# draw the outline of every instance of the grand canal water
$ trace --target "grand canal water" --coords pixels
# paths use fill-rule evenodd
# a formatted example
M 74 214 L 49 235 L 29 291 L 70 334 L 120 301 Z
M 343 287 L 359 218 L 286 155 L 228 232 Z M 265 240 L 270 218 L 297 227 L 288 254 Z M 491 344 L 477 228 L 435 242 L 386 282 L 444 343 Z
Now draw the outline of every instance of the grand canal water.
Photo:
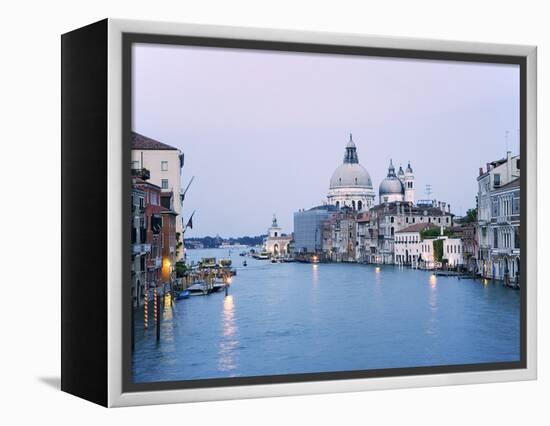
M 133 362 L 134 382 L 143 382 L 300 373 L 512 361 L 520 360 L 519 320 L 520 293 L 499 284 L 451 277 L 434 277 L 429 272 L 384 265 L 378 269 L 371 265 L 343 264 L 308 264 L 292 263 L 278 264 L 247 258 L 248 267 L 241 267 L 243 260 L 234 249 L 230 255 L 238 271 L 226 298 L 222 292 L 175 302 L 172 308 L 167 306 L 161 325 L 161 341 L 157 344 L 154 327 L 143 330 L 143 310 L 136 313 L 135 349 Z M 228 250 L 188 250 L 188 259 L 197 261 L 202 257 L 228 257 Z

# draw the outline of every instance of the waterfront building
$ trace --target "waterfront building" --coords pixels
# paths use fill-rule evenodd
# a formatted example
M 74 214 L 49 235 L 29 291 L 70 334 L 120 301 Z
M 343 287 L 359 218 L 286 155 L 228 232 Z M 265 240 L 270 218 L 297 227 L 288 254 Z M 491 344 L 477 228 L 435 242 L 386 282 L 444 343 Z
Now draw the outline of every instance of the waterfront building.
M 425 250 L 426 244 L 422 235 L 423 231 L 432 229 L 435 230 L 439 229 L 435 224 L 423 222 L 408 226 L 396 232 L 394 245 L 395 249 L 395 263 L 401 265 L 410 265 L 413 267 L 418 268 L 421 261 L 431 260 L 429 256 L 423 255 Z M 431 249 L 426 251 L 431 254 Z
M 181 173 L 184 162 L 184 155 L 179 149 L 159 141 L 132 131 L 132 141 L 131 166 L 133 170 L 147 169 L 151 175 L 149 179 L 151 183 L 160 187 L 162 192 L 172 192 L 174 195 L 174 210 L 179 216 L 176 221 L 176 230 L 179 242 L 183 242 L 183 222 L 182 218 L 183 198 L 184 196 L 181 185 Z M 177 260 L 183 259 L 184 255 L 184 250 L 182 245 L 182 249 L 177 252 Z
M 449 237 L 445 237 L 445 236 L 440 238 L 443 239 L 443 258 L 446 262 L 449 267 L 455 268 L 464 265 L 463 248 L 462 238 Z
M 341 209 L 327 219 L 323 225 L 323 247 L 324 259 L 337 262 L 354 262 L 358 259 L 356 254 L 357 238 L 356 212 L 350 207 Z
M 396 263 L 394 245 L 394 237 L 397 232 L 409 226 L 420 223 L 431 224 L 440 227 L 448 227 L 453 226 L 453 215 L 448 204 L 440 202 L 434 202 L 430 204 L 414 205 L 409 202 L 394 201 L 377 205 L 370 210 L 371 217 L 369 227 L 373 228 L 372 235 L 377 234 L 376 254 L 369 256 L 375 259 L 375 263 L 391 264 Z
M 277 219 L 274 213 L 271 226 L 268 229 L 267 237 L 265 238 L 264 243 L 263 251 L 268 253 L 272 256 L 287 255 L 289 254 L 289 245 L 292 239 L 292 237 L 282 233 L 282 228 L 278 224 Z
M 419 254 L 417 258 L 412 260 L 413 267 L 416 261 L 416 267 L 429 270 L 437 268 L 458 268 L 464 265 L 463 248 L 462 240 L 452 235 L 450 236 L 443 234 L 443 229 L 441 226 L 440 231 L 440 235 L 435 237 L 423 235 L 422 230 L 420 233 L 420 241 L 416 246 L 419 250 Z
M 480 168 L 477 180 L 478 184 L 477 207 L 478 269 L 481 275 L 487 278 L 500 279 L 508 278 L 511 270 L 514 269 L 514 280 L 519 269 L 519 245 L 515 250 L 515 226 L 511 223 L 512 216 L 518 216 L 518 232 L 517 239 L 519 243 L 519 185 L 516 190 L 506 186 L 516 179 L 519 183 L 520 171 L 520 157 L 507 152 L 507 157 L 486 164 L 486 169 Z M 507 215 L 506 212 L 512 212 L 516 211 L 517 215 Z M 516 265 L 510 265 L 514 259 L 518 259 Z M 504 245 L 504 237 L 508 248 L 500 247 Z M 500 196 L 499 189 L 506 187 Z M 507 252 L 512 249 L 517 253 Z M 503 236 L 512 233 L 511 237 Z M 505 221 L 509 217 L 511 221 Z
M 494 189 L 491 193 L 492 216 L 489 226 L 489 233 L 492 239 L 492 243 L 490 251 L 490 270 L 492 278 L 504 281 L 508 285 L 519 285 L 520 259 L 520 180 L 516 179 L 506 184 Z
M 321 254 L 323 249 L 323 227 L 324 223 L 332 214 L 336 213 L 337 209 L 336 205 L 322 205 L 306 210 L 301 210 L 294 213 L 293 222 L 294 220 L 294 253 L 299 257 L 315 254 Z
M 146 251 L 145 262 L 146 273 L 145 280 L 145 285 L 146 289 L 150 290 L 156 287 L 160 287 L 163 282 L 161 273 L 162 263 L 162 208 L 160 204 L 161 188 L 139 177 L 135 177 L 134 185 L 144 193 L 144 214 L 145 242 L 151 250 Z
M 131 197 L 131 242 L 132 246 L 131 261 L 131 284 L 132 302 L 134 307 L 141 306 L 144 300 L 144 296 L 146 276 L 146 257 L 150 250 L 150 245 L 146 243 L 145 224 L 145 192 L 135 186 L 133 178 L 130 197 Z
M 464 223 L 460 225 L 461 237 L 463 245 L 463 250 L 464 264 L 469 272 L 474 274 L 478 273 L 477 257 L 479 249 L 478 244 L 478 239 L 477 232 L 478 228 L 477 223 Z
M 370 212 L 364 212 L 358 213 L 356 217 L 357 237 L 357 242 L 356 255 L 357 261 L 365 263 L 376 263 L 377 261 L 376 257 L 378 242 L 378 228 L 374 222 L 373 224 L 373 216 Z
M 367 171 L 359 162 L 356 145 L 350 133 L 350 139 L 346 146 L 344 159 L 342 164 L 336 168 L 330 180 L 330 184 L 327 198 L 330 205 L 336 206 L 336 208 L 349 207 L 358 211 L 367 210 L 375 204 L 375 195 L 370 175 Z

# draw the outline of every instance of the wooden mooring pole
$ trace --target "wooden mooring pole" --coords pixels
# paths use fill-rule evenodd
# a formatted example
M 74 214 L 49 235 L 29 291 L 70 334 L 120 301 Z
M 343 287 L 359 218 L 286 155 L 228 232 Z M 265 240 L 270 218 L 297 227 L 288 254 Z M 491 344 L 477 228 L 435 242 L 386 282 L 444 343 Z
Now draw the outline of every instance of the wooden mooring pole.
M 160 340 L 160 333 L 161 313 L 161 304 L 157 302 L 158 297 L 158 293 L 156 293 L 155 301 L 156 300 L 157 301 L 156 306 L 156 339 L 158 343 Z

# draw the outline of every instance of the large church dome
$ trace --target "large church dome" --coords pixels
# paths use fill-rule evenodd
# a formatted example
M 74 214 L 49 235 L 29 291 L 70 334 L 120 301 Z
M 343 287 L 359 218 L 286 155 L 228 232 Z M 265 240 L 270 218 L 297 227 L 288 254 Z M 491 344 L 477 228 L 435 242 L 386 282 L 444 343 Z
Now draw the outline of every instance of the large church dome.
M 337 167 L 332 176 L 330 182 L 330 188 L 349 187 L 363 187 L 372 188 L 372 182 L 368 172 L 363 166 L 357 163 L 344 163 Z
M 334 172 L 330 180 L 330 184 L 328 198 L 329 203 L 341 207 L 347 206 L 359 210 L 368 208 L 373 205 L 375 195 L 370 176 L 366 169 L 359 163 L 356 146 L 350 133 L 350 138 L 347 144 L 343 164 L 339 165 Z

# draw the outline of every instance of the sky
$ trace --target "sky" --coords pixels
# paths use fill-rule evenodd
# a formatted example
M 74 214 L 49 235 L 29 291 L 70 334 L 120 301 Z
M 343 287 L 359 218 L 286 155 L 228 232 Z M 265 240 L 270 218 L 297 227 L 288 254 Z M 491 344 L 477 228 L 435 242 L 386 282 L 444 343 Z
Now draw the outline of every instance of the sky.
M 460 216 L 475 205 L 479 167 L 505 156 L 507 150 L 519 155 L 519 66 L 507 65 L 408 59 L 402 59 L 143 44 L 133 46 L 133 130 L 181 149 L 186 156 L 181 180 L 184 186 L 195 176 L 184 203 L 184 221 L 196 209 L 192 229 L 186 233 L 187 238 L 214 235 L 233 237 L 265 234 L 275 213 L 284 232 L 293 232 L 293 212 L 325 203 L 330 177 L 343 158 L 349 134 L 353 134 L 360 162 L 370 174 L 376 195 L 391 158 L 396 168 L 410 161 L 416 180 L 416 199 L 426 199 L 426 184 L 432 185 L 431 198 L 450 203 L 452 212 Z

